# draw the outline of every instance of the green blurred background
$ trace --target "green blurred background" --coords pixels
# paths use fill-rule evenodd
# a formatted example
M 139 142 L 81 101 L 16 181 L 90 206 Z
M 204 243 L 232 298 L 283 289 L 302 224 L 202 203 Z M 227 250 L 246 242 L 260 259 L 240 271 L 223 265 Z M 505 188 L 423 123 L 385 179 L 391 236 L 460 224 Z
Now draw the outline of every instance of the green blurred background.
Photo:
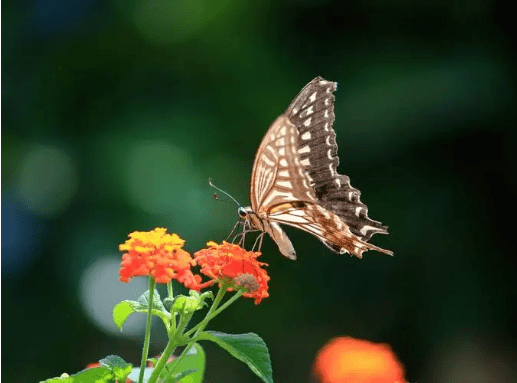
M 250 299 L 238 302 L 213 322 L 210 328 L 231 333 L 257 332 L 269 345 L 276 382 L 307 382 L 316 352 L 331 338 L 342 334 L 390 344 L 406 367 L 408 382 L 509 382 L 516 373 L 515 246 L 512 239 L 517 165 L 515 158 L 515 52 L 510 31 L 512 25 L 501 2 L 470 0 L 460 2 L 366 1 L 175 1 L 28 0 L 2 2 L 2 372 L 3 382 L 32 382 L 78 370 L 110 353 L 139 364 L 142 318 L 132 317 L 121 335 L 111 322 L 111 307 L 121 299 L 135 299 L 146 289 L 143 277 L 124 284 L 118 282 L 119 245 L 131 231 L 163 226 L 187 240 L 186 249 L 194 253 L 209 240 L 222 241 L 237 219 L 235 204 L 214 201 L 208 178 L 247 205 L 249 177 L 255 152 L 270 123 L 283 112 L 297 92 L 316 75 L 338 82 L 335 129 L 340 150 L 340 172 L 349 175 L 353 186 L 360 189 L 370 217 L 390 226 L 390 236 L 375 236 L 370 242 L 395 251 L 395 258 L 369 251 L 363 260 L 333 254 L 309 234 L 287 229 L 299 255 L 296 263 L 282 257 L 270 239 L 265 239 L 263 259 L 270 264 L 270 297 L 255 307 Z M 204 344 L 208 357 L 206 382 L 259 382 L 246 366 L 211 344 Z M 157 354 L 165 344 L 164 333 L 156 321 L 151 354 Z

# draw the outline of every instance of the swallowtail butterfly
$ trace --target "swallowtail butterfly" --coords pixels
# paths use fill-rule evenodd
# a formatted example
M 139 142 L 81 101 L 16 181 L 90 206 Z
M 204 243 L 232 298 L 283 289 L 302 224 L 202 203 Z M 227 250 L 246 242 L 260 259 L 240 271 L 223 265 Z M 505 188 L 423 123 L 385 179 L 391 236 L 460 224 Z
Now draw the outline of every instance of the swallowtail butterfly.
M 246 227 L 267 232 L 277 244 L 281 253 L 291 259 L 296 259 L 296 254 L 291 242 L 279 224 L 284 224 L 293 226 L 314 235 L 332 250 L 338 253 L 348 253 L 361 258 L 364 251 L 373 250 L 392 255 L 391 251 L 380 248 L 368 243 L 372 235 L 378 233 L 387 234 L 387 227 L 367 216 L 367 206 L 360 201 L 360 191 L 352 187 L 348 176 L 337 174 L 338 163 L 336 137 L 333 127 L 334 117 L 334 94 L 338 83 L 325 80 L 317 76 L 301 90 L 284 113 L 275 120 L 266 133 L 256 153 L 251 176 L 250 207 L 239 207 L 238 212 Z

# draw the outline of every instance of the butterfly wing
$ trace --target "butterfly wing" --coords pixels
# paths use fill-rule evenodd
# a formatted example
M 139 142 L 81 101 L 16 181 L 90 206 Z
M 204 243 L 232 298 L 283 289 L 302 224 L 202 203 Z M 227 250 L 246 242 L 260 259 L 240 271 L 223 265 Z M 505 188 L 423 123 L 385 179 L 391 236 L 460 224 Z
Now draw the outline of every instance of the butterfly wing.
M 304 170 L 296 153 L 297 128 L 284 116 L 280 116 L 273 123 L 265 135 L 256 154 L 252 171 L 250 196 L 251 202 L 251 209 L 262 221 L 262 229 L 267 232 L 277 244 L 282 254 L 291 259 L 296 259 L 296 254 L 290 240 L 278 224 L 268 219 L 269 211 L 273 207 L 287 207 L 301 202 L 312 203 L 316 202 L 315 194 L 310 186 L 310 179 Z
M 269 216 L 270 221 L 296 227 L 313 235 L 319 239 L 330 249 L 340 254 L 349 253 L 361 258 L 364 251 L 371 250 L 375 250 L 386 254 L 393 255 L 391 251 L 380 248 L 360 239 L 360 238 L 351 232 L 349 227 L 340 217 L 317 204 L 307 204 L 302 206 L 295 204 L 289 207 L 285 204 L 274 208 Z
M 336 170 L 339 162 L 333 125 L 334 117 L 334 92 L 337 84 L 317 77 L 304 87 L 288 108 L 286 112 L 275 121 L 267 132 L 257 152 L 252 172 L 251 189 L 251 201 L 252 209 L 265 223 L 279 223 L 293 226 L 313 234 L 334 251 L 341 253 L 347 252 L 361 257 L 363 252 L 369 249 L 391 254 L 391 252 L 366 243 L 374 233 L 387 233 L 387 228 L 379 222 L 371 220 L 367 215 L 367 207 L 359 200 L 360 192 L 351 186 L 347 176 L 338 174 Z M 275 224 L 276 238 L 287 238 L 282 231 L 283 236 L 278 235 L 279 226 Z M 281 245 L 265 224 L 266 229 L 282 250 Z
M 311 181 L 300 161 L 300 157 L 297 152 L 297 146 L 298 134 L 296 126 L 285 116 L 280 116 L 273 123 L 266 133 L 255 156 L 251 179 L 251 208 L 256 213 L 267 212 L 270 207 L 290 202 L 301 201 L 316 203 L 316 199 L 314 191 L 310 186 Z

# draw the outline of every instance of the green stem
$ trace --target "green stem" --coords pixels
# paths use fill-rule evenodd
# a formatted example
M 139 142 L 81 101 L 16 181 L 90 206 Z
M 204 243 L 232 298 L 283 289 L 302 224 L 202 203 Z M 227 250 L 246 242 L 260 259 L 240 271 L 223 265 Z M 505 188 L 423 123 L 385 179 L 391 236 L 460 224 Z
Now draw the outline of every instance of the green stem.
M 155 282 L 154 280 L 150 275 L 149 280 L 149 295 L 148 308 L 147 319 L 142 357 L 140 368 L 139 380 L 137 381 L 140 383 L 144 382 L 143 381 L 145 369 L 149 348 L 152 317 L 153 297 L 154 299 Z
M 190 320 L 194 313 L 193 312 L 188 315 L 184 315 L 180 316 L 180 320 L 176 329 L 172 329 L 168 334 L 169 339 L 166 348 L 162 354 L 154 369 L 152 374 L 147 383 L 153 383 L 157 380 L 167 361 L 174 351 L 177 346 L 178 340 L 178 336 L 181 336 L 185 328 L 188 324 Z
M 175 332 L 177 326 L 176 319 L 177 314 L 176 312 L 172 312 L 171 315 L 170 324 L 172 332 Z M 171 281 L 167 283 L 167 286 L 168 298 L 172 300 L 174 297 L 173 293 L 172 280 Z
M 173 292 L 172 283 L 172 279 L 171 281 L 167 283 L 167 287 L 168 297 L 172 299 L 173 297 Z
M 148 381 L 148 383 L 153 383 L 157 380 L 169 357 L 173 353 L 176 348 L 176 346 L 175 342 L 172 337 L 169 341 L 167 345 L 155 367 L 151 376 Z
M 218 307 L 222 300 L 226 292 L 228 285 L 223 283 L 220 288 L 205 318 L 196 326 L 184 334 L 182 338 L 186 338 L 195 331 L 195 335 L 190 340 L 183 351 L 171 364 L 170 368 L 171 374 L 174 370 L 174 369 L 187 354 L 192 346 L 197 340 L 197 335 L 204 330 L 210 320 L 212 319 L 225 309 L 243 294 L 247 291 L 244 289 L 240 290 L 220 307 Z M 184 318 L 180 322 L 174 335 L 169 337 L 169 342 L 160 359 L 157 363 L 148 383 L 155 383 L 170 356 L 174 351 L 176 347 L 176 335 L 181 334 L 188 323 L 193 313 L 188 318 Z
M 216 309 L 219 304 L 225 295 L 227 286 L 223 284 L 220 289 L 215 298 L 207 314 L 203 320 L 196 326 L 197 330 L 195 335 L 197 335 L 205 328 L 208 323 L 209 319 L 207 320 L 212 314 Z M 190 348 L 196 341 L 191 339 L 186 346 L 182 353 L 171 363 L 170 370 L 172 372 L 176 366 L 187 354 Z M 154 377 L 155 373 L 153 372 L 151 378 L 147 383 L 154 383 L 157 377 L 158 376 Z M 190 333 L 196 330 L 194 328 L 185 334 L 185 336 Z M 158 370 L 158 365 L 161 363 L 158 363 L 155 369 L 155 371 Z M 162 358 L 165 354 L 165 352 L 163 353 Z M 194 335 L 193 339 L 196 337 Z M 160 358 L 160 362 L 162 361 Z
M 221 287 L 218 292 L 204 320 L 203 321 L 213 312 L 216 310 L 219 304 L 223 298 L 226 292 L 227 286 L 226 284 L 222 284 Z
M 211 317 L 210 320 L 212 319 L 227 308 L 230 305 L 235 301 L 241 296 L 248 291 L 246 289 L 242 289 L 242 290 L 237 291 L 234 296 L 233 296 L 224 303 L 223 305 L 213 312 Z
M 206 316 L 204 320 L 187 332 L 185 335 L 188 336 L 201 327 L 201 326 L 214 318 L 224 310 L 236 300 L 246 292 L 246 289 L 240 290 L 233 296 L 225 302 L 222 306 L 217 309 L 209 311 Z M 212 307 L 215 307 L 215 299 Z M 225 291 L 226 289 L 222 289 L 219 291 Z M 196 331 L 196 336 L 198 333 Z M 219 301 L 216 303 L 219 303 L 220 299 Z M 218 295 L 219 297 L 219 292 Z M 217 301 L 217 296 L 216 299 Z
M 213 312 L 215 312 L 217 308 L 224 296 L 226 292 L 227 286 L 226 284 L 222 284 L 211 306 L 204 319 L 193 328 L 184 335 L 188 336 L 203 326 L 203 329 L 208 323 L 208 322 L 212 317 Z M 196 336 L 197 334 L 199 332 L 196 332 Z

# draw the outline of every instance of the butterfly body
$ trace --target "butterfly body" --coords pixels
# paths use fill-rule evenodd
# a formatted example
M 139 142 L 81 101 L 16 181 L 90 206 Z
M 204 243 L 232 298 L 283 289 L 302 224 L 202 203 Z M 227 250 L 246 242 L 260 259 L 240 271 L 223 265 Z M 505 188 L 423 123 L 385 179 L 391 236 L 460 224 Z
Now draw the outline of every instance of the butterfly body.
M 288 258 L 297 259 L 292 243 L 279 225 L 284 224 L 299 228 L 314 235 L 333 251 L 340 253 L 350 253 L 360 258 L 365 250 L 374 250 L 389 254 L 393 252 L 372 245 L 367 242 L 375 232 L 387 234 L 387 228 L 379 222 L 371 220 L 367 215 L 367 207 L 359 200 L 360 192 L 351 186 L 347 176 L 338 174 L 336 169 L 339 162 L 334 130 L 332 126 L 334 121 L 334 92 L 337 84 L 317 77 L 304 87 L 291 103 L 286 112 L 276 119 L 266 133 L 255 156 L 250 185 L 251 206 L 239 209 L 239 214 L 249 225 L 263 232 L 267 232 L 277 244 L 281 253 Z

